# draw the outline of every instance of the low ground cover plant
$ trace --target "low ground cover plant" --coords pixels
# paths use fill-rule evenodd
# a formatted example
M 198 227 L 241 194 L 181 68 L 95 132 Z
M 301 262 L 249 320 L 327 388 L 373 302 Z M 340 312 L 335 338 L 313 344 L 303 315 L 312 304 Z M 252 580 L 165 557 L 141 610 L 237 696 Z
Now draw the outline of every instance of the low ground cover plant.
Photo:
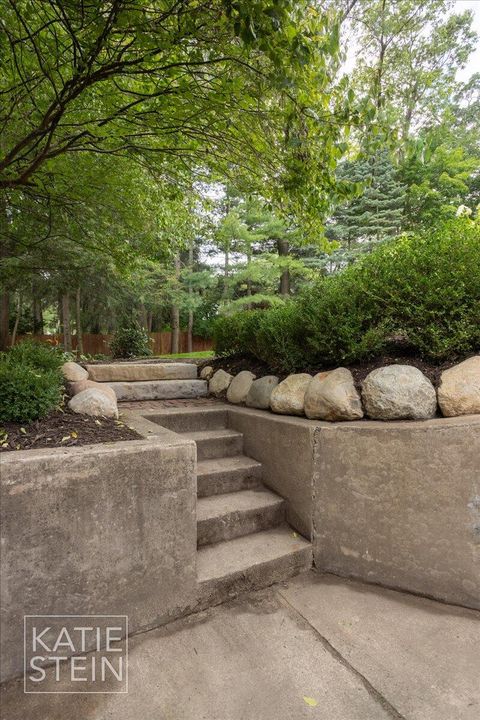
M 381 245 L 360 261 L 331 276 L 323 276 L 300 295 L 283 306 L 261 311 L 244 312 L 220 318 L 215 327 L 216 352 L 220 354 L 248 353 L 267 363 L 274 369 L 288 372 L 314 365 L 350 364 L 379 356 L 388 346 L 393 337 L 403 337 L 413 352 L 426 359 L 439 362 L 455 356 L 478 350 L 480 346 L 480 225 L 466 218 L 458 218 L 436 228 L 419 233 L 406 235 Z

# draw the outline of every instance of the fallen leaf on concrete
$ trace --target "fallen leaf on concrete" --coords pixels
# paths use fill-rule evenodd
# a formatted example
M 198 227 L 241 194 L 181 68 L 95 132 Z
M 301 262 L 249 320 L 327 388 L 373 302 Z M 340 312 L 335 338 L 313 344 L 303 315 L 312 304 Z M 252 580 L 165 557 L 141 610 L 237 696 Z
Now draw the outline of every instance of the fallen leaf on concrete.
M 303 699 L 306 704 L 311 707 L 315 707 L 319 704 L 318 703 L 314 698 L 306 696 L 304 696 Z

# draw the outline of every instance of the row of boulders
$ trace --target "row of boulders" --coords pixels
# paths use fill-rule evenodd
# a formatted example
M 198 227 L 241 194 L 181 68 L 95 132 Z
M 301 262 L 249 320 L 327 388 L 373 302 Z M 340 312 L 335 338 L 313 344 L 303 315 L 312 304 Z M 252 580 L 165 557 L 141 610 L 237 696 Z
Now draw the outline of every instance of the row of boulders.
M 97 382 L 90 380 L 88 372 L 78 364 L 74 362 L 68 362 L 63 365 L 62 369 L 65 380 L 68 382 L 72 397 L 68 404 L 69 408 L 75 413 L 115 418 L 118 418 L 118 410 L 116 394 L 114 390 L 104 383 Z
M 216 397 L 225 397 L 229 402 L 259 409 L 269 409 L 276 413 L 290 415 L 304 415 L 308 418 L 331 421 L 358 420 L 365 416 L 380 420 L 427 419 L 436 416 L 438 406 L 445 417 L 480 413 L 480 356 L 474 356 L 442 372 L 439 386 L 437 391 L 430 380 L 416 367 L 407 365 L 390 365 L 376 369 L 369 373 L 362 383 L 360 391 L 356 388 L 352 374 L 347 368 L 339 368 L 312 376 L 306 373 L 293 374 L 280 382 L 276 376 L 267 376 L 259 378 L 249 371 L 242 371 L 234 376 L 222 370 L 215 371 L 212 367 L 204 367 L 199 376 L 209 381 L 209 392 Z

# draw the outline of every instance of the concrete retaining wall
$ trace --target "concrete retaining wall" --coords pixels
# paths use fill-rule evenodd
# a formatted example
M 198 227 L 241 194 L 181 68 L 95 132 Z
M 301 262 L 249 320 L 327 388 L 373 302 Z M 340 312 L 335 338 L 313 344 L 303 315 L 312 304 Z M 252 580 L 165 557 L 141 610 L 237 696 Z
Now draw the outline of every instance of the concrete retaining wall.
M 323 571 L 350 576 L 427 595 L 441 600 L 480 609 L 480 416 L 450 419 L 437 419 L 424 422 L 398 423 L 364 422 L 318 428 L 315 449 L 317 470 L 313 500 L 314 554 L 316 566 Z
M 402 589 L 474 608 L 480 608 L 480 415 L 415 422 L 390 422 L 368 421 L 334 424 L 290 417 L 280 417 L 267 412 L 229 406 L 229 425 L 244 433 L 245 452 L 263 464 L 265 483 L 288 500 L 288 521 L 313 542 L 316 569 Z
M 31 450 L 2 455 L 0 468 L 2 489 L 1 507 L 2 561 L 1 601 L 2 613 L 2 679 L 23 672 L 23 615 L 28 614 L 129 614 L 129 632 L 157 625 L 189 605 L 196 596 L 196 486 L 194 442 L 163 430 L 151 439 L 65 449 Z

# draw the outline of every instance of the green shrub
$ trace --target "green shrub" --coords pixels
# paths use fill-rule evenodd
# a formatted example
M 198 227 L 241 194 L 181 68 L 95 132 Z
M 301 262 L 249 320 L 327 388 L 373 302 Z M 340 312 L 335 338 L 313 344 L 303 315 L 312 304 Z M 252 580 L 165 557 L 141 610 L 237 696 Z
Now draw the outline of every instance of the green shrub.
M 406 338 L 414 351 L 428 359 L 440 361 L 480 349 L 480 225 L 467 219 L 459 218 L 439 227 L 384 243 L 359 262 L 332 276 L 323 277 L 305 290 L 298 300 L 265 311 L 243 312 L 217 321 L 214 335 L 217 351 L 224 355 L 233 352 L 249 352 L 268 363 L 272 369 L 289 372 L 309 366 L 347 364 L 375 357 L 384 351 L 393 336 L 400 335 Z
M 61 402 L 62 396 L 62 379 L 58 369 L 40 370 L 28 364 L 13 363 L 10 358 L 3 357 L 0 361 L 0 421 L 29 422 L 45 416 Z
M 121 326 L 115 333 L 110 345 L 111 352 L 114 358 L 129 358 L 145 356 L 151 354 L 150 341 L 148 333 L 135 322 L 131 322 Z
M 29 366 L 38 370 L 58 370 L 65 361 L 64 355 L 61 350 L 44 343 L 32 340 L 26 340 L 15 345 L 4 354 L 4 359 L 8 362 L 17 365 Z

